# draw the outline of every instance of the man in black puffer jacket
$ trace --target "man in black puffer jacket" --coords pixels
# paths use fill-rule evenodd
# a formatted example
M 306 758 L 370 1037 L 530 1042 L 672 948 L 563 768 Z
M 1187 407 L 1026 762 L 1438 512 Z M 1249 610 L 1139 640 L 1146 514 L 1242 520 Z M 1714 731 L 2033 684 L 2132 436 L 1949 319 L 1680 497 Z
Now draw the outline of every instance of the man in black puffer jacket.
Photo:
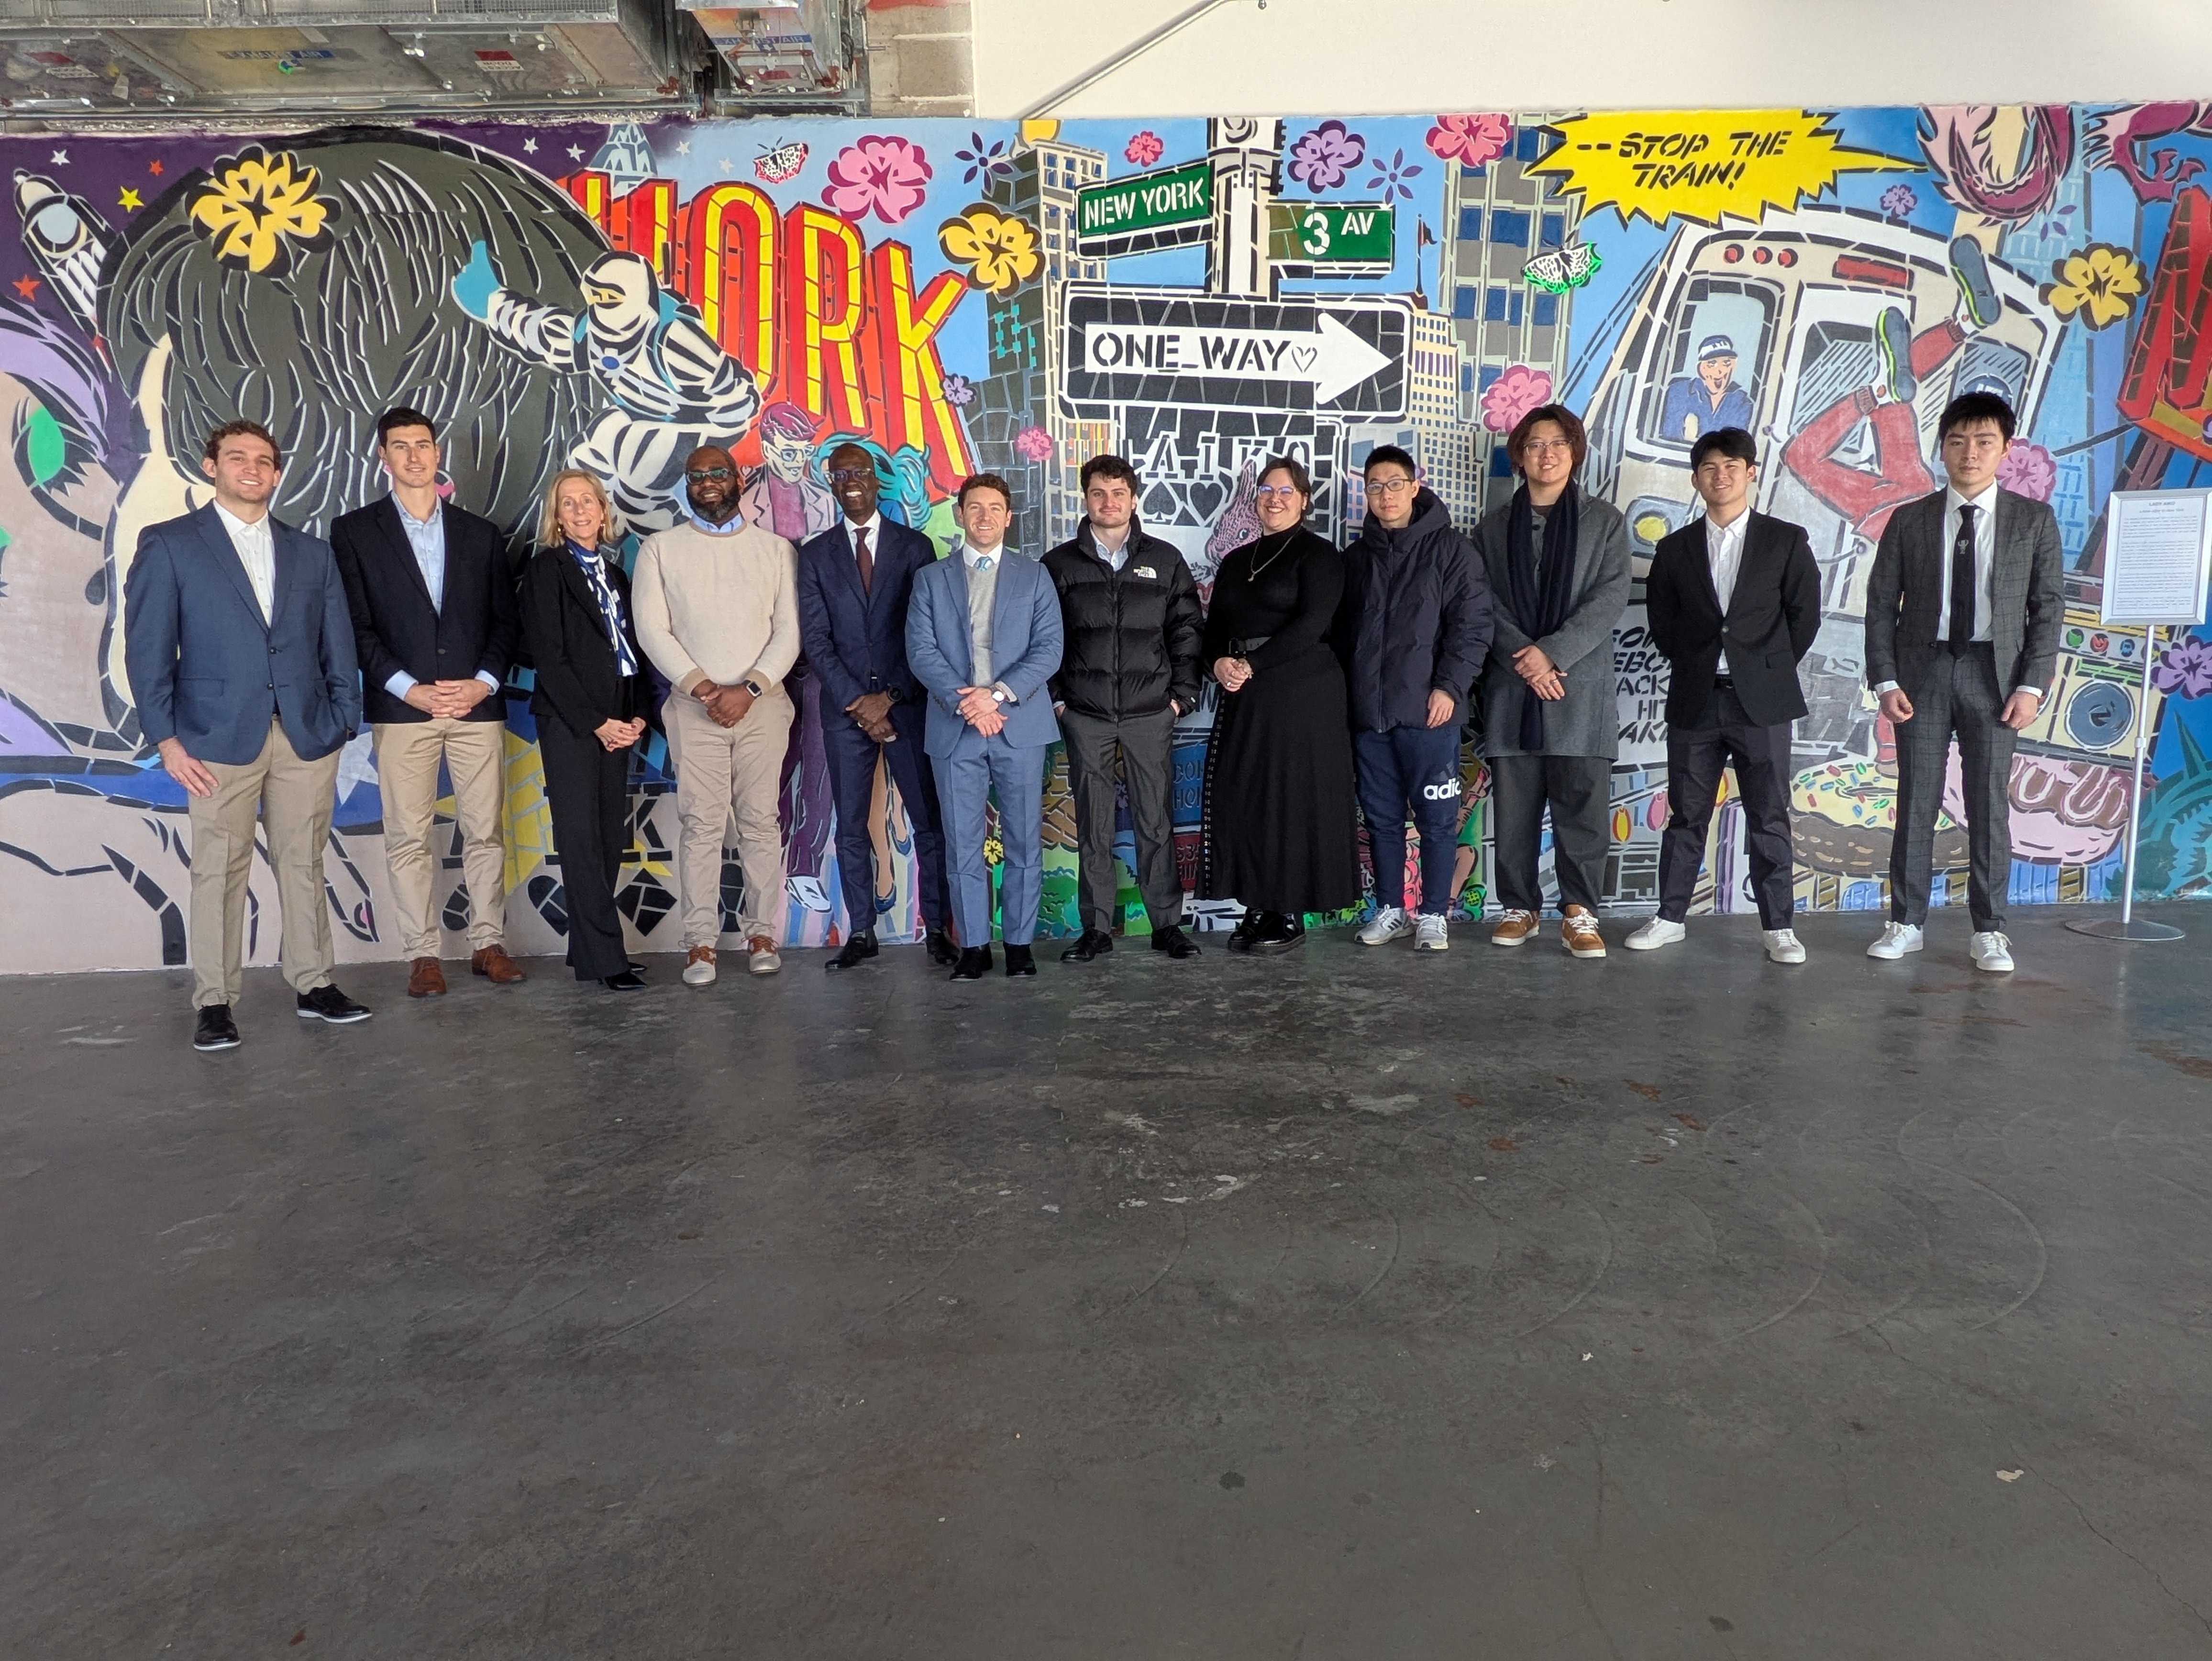
M 1461 792 L 1460 738 L 1470 690 L 1482 668 L 1492 634 L 1492 605 L 1485 563 L 1454 527 L 1443 501 L 1417 483 L 1414 459 L 1402 449 L 1387 445 L 1375 449 L 1365 462 L 1366 514 L 1361 535 L 1345 550 L 1346 582 L 1334 634 L 1347 675 L 1360 802 L 1372 855 L 1378 910 L 1357 934 L 1362 945 L 1378 946 L 1413 933 L 1416 950 L 1445 950 Z M 1409 805 L 1421 842 L 1421 894 L 1417 920 L 1404 912 L 1405 823 Z
M 1141 890 L 1151 922 L 1153 948 L 1178 958 L 1198 956 L 1198 946 L 1180 928 L 1182 894 L 1172 833 L 1172 732 L 1176 718 L 1194 707 L 1199 698 L 1201 611 L 1194 581 L 1178 549 L 1144 532 L 1134 516 L 1139 482 L 1127 460 L 1100 455 L 1081 469 L 1087 520 L 1073 538 L 1048 551 L 1042 562 L 1060 595 L 1066 636 L 1061 666 L 1049 684 L 1064 735 L 1077 824 L 1083 933 L 1061 960 L 1085 963 L 1112 950 L 1117 889 L 1115 854 L 1116 751 L 1126 778 Z

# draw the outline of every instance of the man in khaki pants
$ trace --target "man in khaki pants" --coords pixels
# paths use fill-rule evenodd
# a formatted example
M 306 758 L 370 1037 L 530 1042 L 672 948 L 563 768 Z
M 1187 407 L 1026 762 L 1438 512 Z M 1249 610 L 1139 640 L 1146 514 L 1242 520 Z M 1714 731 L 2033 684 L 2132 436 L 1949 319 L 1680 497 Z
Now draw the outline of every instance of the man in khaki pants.
M 331 541 L 347 593 L 374 745 L 386 849 L 402 948 L 410 963 L 410 997 L 445 995 L 434 880 L 441 861 L 432 844 L 441 761 L 452 778 L 462 843 L 472 973 L 501 985 L 526 978 L 504 949 L 504 703 L 501 691 L 519 636 L 519 606 L 501 533 L 491 522 L 441 499 L 436 484 L 441 448 L 431 417 L 407 406 L 388 410 L 378 419 L 379 455 L 393 484 L 389 496 L 336 520 Z
M 337 989 L 323 868 L 340 751 L 360 721 L 361 703 L 352 629 L 343 584 L 328 545 L 276 520 L 269 510 L 283 464 L 275 436 L 258 423 L 236 420 L 219 427 L 207 442 L 202 470 L 214 484 L 214 502 L 193 513 L 145 529 L 125 582 L 125 661 L 143 738 L 156 745 L 165 770 L 187 793 L 192 837 L 190 949 L 194 976 L 195 1049 L 217 1052 L 241 1042 L 232 1010 L 241 996 L 244 920 L 258 815 L 264 830 L 283 918 L 280 960 L 301 1018 L 349 1025 L 371 1013 Z
M 715 979 L 725 832 L 733 812 L 744 879 L 738 919 L 752 974 L 775 973 L 781 962 L 769 910 L 782 893 L 782 858 L 777 812 L 781 766 L 795 712 L 783 683 L 799 652 L 795 552 L 791 542 L 742 520 L 736 466 L 725 449 L 710 447 L 694 451 L 685 464 L 690 520 L 645 539 L 631 577 L 634 619 L 640 642 L 673 689 L 663 707 L 664 726 L 677 776 L 686 984 L 705 986 Z

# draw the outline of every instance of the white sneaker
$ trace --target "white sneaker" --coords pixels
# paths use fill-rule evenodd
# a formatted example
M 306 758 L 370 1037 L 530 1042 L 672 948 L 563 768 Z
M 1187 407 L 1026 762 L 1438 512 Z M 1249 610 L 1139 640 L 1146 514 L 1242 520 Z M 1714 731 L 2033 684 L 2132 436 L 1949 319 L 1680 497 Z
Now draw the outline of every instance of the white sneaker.
M 1450 945 L 1446 916 L 1441 915 L 1421 914 L 1416 918 L 1416 935 L 1414 949 L 1419 951 L 1441 952 L 1449 950 Z
M 1923 943 L 1922 928 L 1917 927 L 1893 921 L 1886 924 L 1882 934 L 1867 948 L 1867 956 L 1885 960 L 1896 960 L 1909 953 L 1922 951 Z
M 1997 930 L 1974 933 L 1970 942 L 1970 954 L 1976 967 L 1986 972 L 2002 973 L 2014 971 L 2014 966 L 2007 934 Z
M 1807 958 L 1806 950 L 1790 928 L 1764 931 L 1765 954 L 1770 960 L 1778 964 L 1803 964 Z
M 1384 906 L 1356 932 L 1356 939 L 1364 946 L 1378 946 L 1414 933 L 1414 927 L 1401 906 Z
M 1638 951 L 1650 951 L 1684 940 L 1687 934 L 1685 923 L 1655 916 L 1630 934 L 1624 943 L 1628 949 Z

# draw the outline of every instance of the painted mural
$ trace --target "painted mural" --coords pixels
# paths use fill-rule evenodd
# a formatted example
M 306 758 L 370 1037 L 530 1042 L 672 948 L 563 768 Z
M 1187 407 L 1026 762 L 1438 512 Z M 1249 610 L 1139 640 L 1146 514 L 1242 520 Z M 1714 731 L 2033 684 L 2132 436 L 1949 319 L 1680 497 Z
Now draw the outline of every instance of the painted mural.
M 381 491 L 373 421 L 400 401 L 445 424 L 447 489 L 523 539 L 546 481 L 564 465 L 592 467 L 641 527 L 674 522 L 682 456 L 702 441 L 729 444 L 747 472 L 747 516 L 797 540 L 834 522 L 823 459 L 850 441 L 875 458 L 886 511 L 951 546 L 951 492 L 982 468 L 1014 484 L 1017 547 L 1034 556 L 1073 529 L 1081 460 L 1112 450 L 1136 465 L 1146 524 L 1183 548 L 1205 590 L 1222 553 L 1252 536 L 1255 465 L 1279 452 L 1306 460 L 1328 534 L 1358 527 L 1361 459 L 1382 442 L 1407 447 L 1463 526 L 1510 489 L 1502 437 L 1529 407 L 1558 398 L 1587 416 L 1590 484 L 1627 514 L 1642 556 L 1692 514 L 1688 445 L 1707 426 L 1747 425 L 1760 441 L 1759 505 L 1808 526 L 1824 572 L 1826 623 L 1806 667 L 1812 713 L 1796 729 L 1797 899 L 1811 910 L 1883 905 L 1895 775 L 1893 737 L 1863 686 L 1859 613 L 1871 551 L 1894 507 L 1932 487 L 1936 414 L 1959 391 L 2000 390 L 2023 417 L 2006 482 L 2054 507 L 2066 542 L 2069 611 L 2055 689 L 2013 772 L 2014 903 L 2116 898 L 2136 721 L 2149 721 L 2140 897 L 2212 890 L 2212 629 L 2155 639 L 2096 624 L 2108 491 L 2212 483 L 2212 118 L 2204 105 L 2127 106 L 1030 123 L 783 122 L 347 128 L 295 134 L 0 137 L 12 203 L 0 263 L 0 971 L 178 964 L 185 959 L 185 802 L 141 739 L 121 655 L 121 581 L 141 529 L 206 499 L 196 461 L 205 432 L 235 414 L 263 419 L 286 447 L 279 515 L 313 532 Z M 1626 906 L 1656 899 L 1666 677 L 1637 601 L 1616 638 L 1621 729 L 1608 897 Z M 796 946 L 843 938 L 817 688 L 803 672 L 782 792 L 781 933 Z M 394 956 L 374 764 L 365 733 L 345 751 L 325 874 L 343 957 Z M 559 951 L 564 903 L 519 666 L 508 688 L 509 940 L 517 952 Z M 673 788 L 657 734 L 633 764 L 634 840 L 620 898 L 643 949 L 674 945 Z M 872 813 L 883 935 L 917 931 L 904 809 L 886 784 Z M 1072 806 L 1059 768 L 1047 794 L 1047 928 L 1075 928 Z M 1191 871 L 1210 707 L 1177 731 L 1178 843 Z M 1738 817 L 1717 813 L 1705 906 L 1750 910 Z M 1483 903 L 1485 778 L 1469 743 L 1457 901 Z M 1937 904 L 1964 899 L 1966 836 L 1948 817 L 1938 834 Z M 259 867 L 248 919 L 253 961 L 274 958 L 273 882 Z M 456 842 L 441 891 L 449 928 L 467 916 Z

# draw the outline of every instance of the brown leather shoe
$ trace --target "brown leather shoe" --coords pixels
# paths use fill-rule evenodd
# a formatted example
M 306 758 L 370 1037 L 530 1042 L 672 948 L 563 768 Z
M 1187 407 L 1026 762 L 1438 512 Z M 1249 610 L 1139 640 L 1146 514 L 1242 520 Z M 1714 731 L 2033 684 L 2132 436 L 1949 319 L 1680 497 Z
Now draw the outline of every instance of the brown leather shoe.
M 1534 913 L 1524 910 L 1509 910 L 1504 912 L 1493 930 L 1491 939 L 1494 946 L 1511 947 L 1524 944 L 1538 929 L 1538 918 Z
M 447 989 L 439 959 L 432 957 L 421 957 L 410 960 L 410 970 L 407 988 L 407 996 L 417 999 L 446 995 Z
M 1599 930 L 1596 916 L 1581 905 L 1569 905 L 1565 910 L 1561 928 L 1562 947 L 1577 958 L 1604 958 L 1607 955 L 1607 946 Z
M 523 983 L 527 977 L 501 945 L 474 951 L 471 958 L 471 972 L 501 985 Z
M 750 937 L 748 944 L 748 970 L 754 976 L 776 973 L 781 968 L 781 958 L 774 941 L 765 935 L 757 934 Z

